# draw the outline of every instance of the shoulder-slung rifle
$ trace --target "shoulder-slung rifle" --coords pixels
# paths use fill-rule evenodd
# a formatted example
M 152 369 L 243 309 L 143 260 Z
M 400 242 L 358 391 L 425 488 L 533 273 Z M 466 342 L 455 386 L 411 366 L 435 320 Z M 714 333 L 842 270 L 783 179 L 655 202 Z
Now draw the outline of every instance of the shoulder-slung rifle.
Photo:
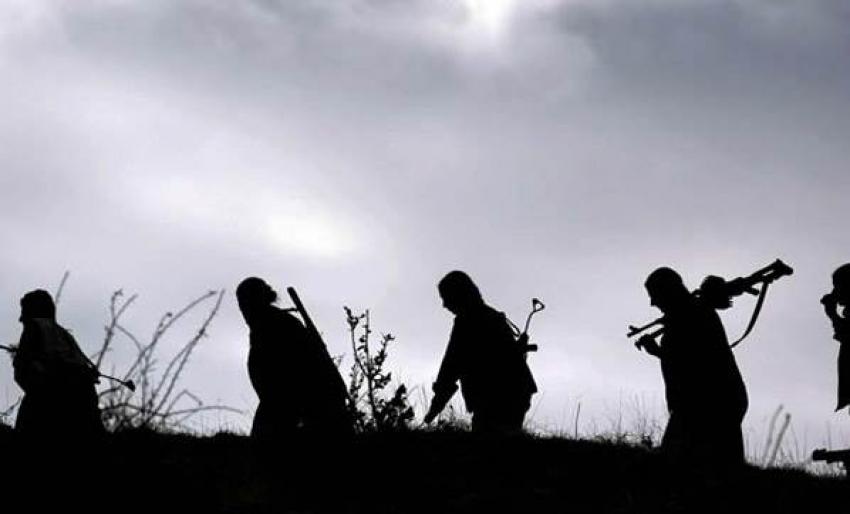
M 136 386 L 133 380 L 126 380 L 102 373 L 91 361 L 84 353 L 83 356 L 88 362 L 92 370 L 96 372 L 98 378 L 103 378 L 117 383 L 133 392 L 136 390 Z M 0 349 L 14 355 L 17 351 L 17 347 L 9 345 L 4 345 L 0 344 Z
M 740 277 L 727 281 L 719 277 L 710 276 L 705 279 L 701 287 L 692 292 L 693 296 L 718 309 L 727 308 L 731 299 L 744 294 L 759 296 L 747 327 L 744 332 L 730 347 L 734 348 L 744 340 L 753 329 L 761 310 L 770 284 L 781 277 L 793 274 L 793 269 L 778 258 L 774 262 L 745 277 Z M 663 316 L 641 326 L 628 325 L 627 338 L 638 336 L 655 327 L 660 327 L 646 335 L 655 338 L 663 333 L 666 320 Z M 640 341 L 634 344 L 640 350 Z
M 299 315 L 304 323 L 305 327 L 312 338 L 321 343 L 321 347 L 327 351 L 327 348 L 318 330 L 303 304 L 294 287 L 289 286 L 286 290 L 294 305 L 294 309 Z

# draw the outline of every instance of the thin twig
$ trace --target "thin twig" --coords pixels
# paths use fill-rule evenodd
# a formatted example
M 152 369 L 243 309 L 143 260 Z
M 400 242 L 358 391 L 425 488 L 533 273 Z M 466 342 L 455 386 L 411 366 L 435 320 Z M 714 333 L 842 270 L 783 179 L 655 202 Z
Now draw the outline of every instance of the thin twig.
M 113 293 L 110 302 L 110 322 L 105 328 L 106 334 L 100 350 L 95 354 L 96 358 L 95 365 L 99 369 L 113 339 L 116 329 L 120 329 L 119 320 L 128 307 L 135 301 L 137 295 L 133 295 L 117 308 L 116 307 L 119 298 L 123 295 L 123 291 L 119 289 Z
M 770 461 L 769 461 L 768 465 L 772 466 L 774 463 L 781 446 L 782 441 L 786 431 L 790 424 L 791 416 L 788 412 L 785 415 L 783 424 L 778 434 L 773 450 Z
M 772 445 L 776 422 L 783 408 L 784 407 L 780 404 L 772 416 L 770 421 L 768 433 L 761 460 L 762 463 L 767 463 L 767 456 L 770 449 Z
M 580 400 L 577 404 L 576 415 L 575 413 L 574 424 L 574 439 L 578 439 L 579 431 L 579 418 L 581 410 L 581 403 Z
M 158 410 L 163 408 L 172 392 L 178 379 L 182 373 L 189 358 L 192 352 L 197 345 L 201 338 L 205 337 L 208 328 L 213 319 L 217 314 L 221 306 L 225 291 L 221 289 L 217 294 L 216 302 L 201 325 L 194 336 L 174 358 L 167 366 L 160 383 L 154 391 L 153 397 L 155 398 L 159 396 L 164 383 L 169 380 L 165 392 L 156 408 Z
M 63 274 L 59 284 L 55 293 L 53 296 L 54 304 L 58 306 L 60 302 L 61 296 L 67 281 L 70 273 L 67 269 Z

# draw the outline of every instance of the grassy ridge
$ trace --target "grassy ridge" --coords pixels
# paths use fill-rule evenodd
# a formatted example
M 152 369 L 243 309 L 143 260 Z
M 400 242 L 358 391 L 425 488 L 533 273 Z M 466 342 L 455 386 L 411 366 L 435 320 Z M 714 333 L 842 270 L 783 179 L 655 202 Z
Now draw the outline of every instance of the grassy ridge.
M 352 512 L 386 513 L 395 512 L 598 512 L 602 513 L 687 512 L 813 512 L 819 510 L 841 512 L 850 501 L 850 488 L 843 480 L 812 476 L 801 471 L 748 469 L 735 479 L 666 472 L 660 457 L 648 449 L 603 442 L 528 437 L 506 441 L 482 441 L 466 433 L 424 432 L 360 436 L 346 450 L 336 449 L 329 454 L 303 442 L 291 448 L 257 454 L 246 437 L 228 434 L 203 437 L 145 432 L 130 432 L 110 436 L 105 454 L 89 474 L 79 477 L 93 500 L 109 503 L 109 512 Z M 10 434 L 0 432 L 3 444 L 10 444 Z

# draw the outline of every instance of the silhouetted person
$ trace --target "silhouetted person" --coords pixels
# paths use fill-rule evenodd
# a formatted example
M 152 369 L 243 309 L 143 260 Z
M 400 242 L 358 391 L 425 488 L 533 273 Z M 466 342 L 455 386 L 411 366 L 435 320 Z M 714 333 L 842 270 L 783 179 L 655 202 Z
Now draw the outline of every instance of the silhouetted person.
M 537 389 L 521 347 L 517 342 L 504 314 L 487 305 L 470 277 L 461 271 L 451 271 L 439 282 L 438 288 L 444 307 L 455 315 L 451 336 L 433 388 L 435 395 L 424 421 L 429 424 L 444 407 L 456 390 L 458 381 L 468 411 L 472 413 L 472 429 L 476 432 L 507 434 L 521 432 L 525 415 L 530 406 L 531 397 Z
M 661 447 L 675 463 L 713 467 L 736 467 L 744 463 L 744 451 L 741 424 L 748 406 L 746 389 L 728 342 L 721 320 L 712 306 L 702 302 L 690 293 L 677 273 L 669 268 L 659 268 L 650 274 L 645 284 L 652 304 L 664 313 L 664 329 L 659 345 L 651 335 L 645 335 L 637 343 L 649 353 L 660 359 L 669 417 Z
M 84 354 L 71 334 L 55 321 L 55 306 L 50 294 L 43 290 L 35 290 L 24 295 L 20 301 L 21 311 L 19 320 L 23 325 L 23 330 L 13 362 L 15 380 L 25 393 L 18 412 L 15 430 L 28 441 L 41 445 L 83 445 L 100 437 L 104 432 L 95 385 L 99 376 L 96 368 Z
M 103 465 L 105 430 L 101 419 L 95 385 L 98 379 L 97 369 L 80 348 L 72 335 L 56 321 L 56 308 L 50 294 L 43 290 L 34 290 L 21 297 L 21 313 L 19 319 L 23 326 L 21 337 L 13 358 L 14 376 L 16 382 L 25 392 L 20 404 L 14 430 L 17 441 L 12 455 L 5 456 L 16 473 L 15 481 L 7 486 L 15 504 L 34 512 L 55 512 L 57 506 L 69 510 L 86 508 L 86 512 L 97 512 L 97 501 L 92 501 L 90 482 L 98 466 Z
M 838 361 L 838 399 L 836 411 L 850 405 L 850 321 L 847 317 L 847 308 L 850 303 L 850 263 L 841 266 L 835 270 L 832 276 L 833 290 L 820 299 L 825 311 L 832 324 L 834 333 L 832 337 L 840 343 Z M 841 305 L 841 313 L 838 312 Z
M 259 398 L 251 432 L 252 438 L 261 443 L 279 444 L 296 435 L 323 436 L 346 435 L 352 433 L 352 421 L 346 406 L 347 394 L 345 384 L 322 342 L 311 335 L 297 318 L 274 305 L 278 297 L 276 292 L 260 278 L 252 277 L 242 281 L 236 291 L 239 307 L 250 330 L 250 349 L 248 359 L 249 378 Z

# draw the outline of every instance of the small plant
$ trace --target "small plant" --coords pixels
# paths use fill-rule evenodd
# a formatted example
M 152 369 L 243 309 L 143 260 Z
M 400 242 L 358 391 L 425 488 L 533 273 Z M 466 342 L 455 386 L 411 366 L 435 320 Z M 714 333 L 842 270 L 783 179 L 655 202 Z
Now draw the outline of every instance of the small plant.
M 395 339 L 392 334 L 382 334 L 376 353 L 370 345 L 372 333 L 369 310 L 356 315 L 349 307 L 344 307 L 348 322 L 353 361 L 349 374 L 349 405 L 356 429 L 360 432 L 373 431 L 404 430 L 409 428 L 409 423 L 414 417 L 414 412 L 409 403 L 407 387 L 402 383 L 398 385 L 392 394 L 388 394 L 388 388 L 392 380 L 392 373 L 385 371 L 385 365 L 388 354 L 388 347 Z

